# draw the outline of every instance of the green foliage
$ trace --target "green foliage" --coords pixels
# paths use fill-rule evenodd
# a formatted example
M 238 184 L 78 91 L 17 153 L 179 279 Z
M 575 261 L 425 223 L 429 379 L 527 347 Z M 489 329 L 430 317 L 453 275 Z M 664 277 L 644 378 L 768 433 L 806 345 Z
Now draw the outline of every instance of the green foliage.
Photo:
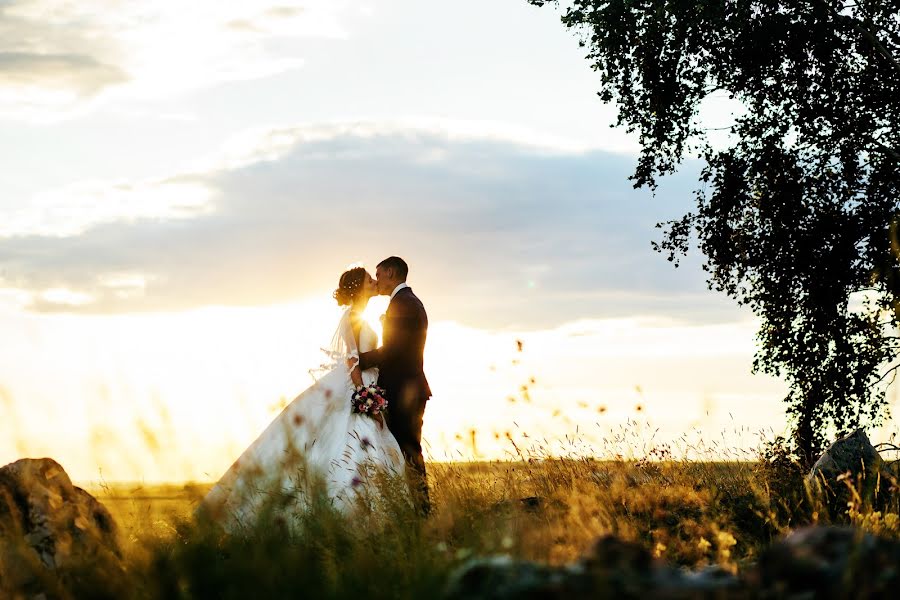
M 791 387 L 786 400 L 802 459 L 808 463 L 820 449 L 828 431 L 847 432 L 863 424 L 876 424 L 885 416 L 884 369 L 896 352 L 898 337 L 889 334 L 900 322 L 900 263 L 898 259 L 900 157 L 900 0 L 865 0 L 849 3 L 838 0 L 573 0 L 563 12 L 562 23 L 580 32 L 592 66 L 600 76 L 600 98 L 619 106 L 619 122 L 638 134 L 643 149 L 633 178 L 636 186 L 654 186 L 657 177 L 674 171 L 686 156 L 705 160 L 695 211 L 664 225 L 664 238 L 655 246 L 675 264 L 695 240 L 705 256 L 710 288 L 722 291 L 753 310 L 762 320 L 754 369 L 785 378 Z M 714 147 L 697 116 L 701 103 L 715 93 L 739 100 L 746 111 L 735 118 L 726 147 Z M 556 4 L 545 0 L 527 0 L 535 5 Z

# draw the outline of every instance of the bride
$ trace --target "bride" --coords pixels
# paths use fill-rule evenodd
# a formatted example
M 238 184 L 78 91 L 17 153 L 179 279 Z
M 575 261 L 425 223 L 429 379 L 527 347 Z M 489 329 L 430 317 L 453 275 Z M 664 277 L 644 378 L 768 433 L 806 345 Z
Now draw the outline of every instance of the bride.
M 334 296 L 340 306 L 346 307 L 334 338 L 331 355 L 335 366 L 291 402 L 240 456 L 205 497 L 198 509 L 228 530 L 233 532 L 253 526 L 264 511 L 272 511 L 274 518 L 291 523 L 291 516 L 308 507 L 316 490 L 321 490 L 339 511 L 349 513 L 357 506 L 364 494 L 371 492 L 374 478 L 379 472 L 403 477 L 405 464 L 399 445 L 385 425 L 380 415 L 373 417 L 352 412 L 351 397 L 357 386 L 375 384 L 378 378 L 378 368 L 361 371 L 357 365 L 349 370 L 347 365 L 358 361 L 358 354 L 377 348 L 377 335 L 361 316 L 371 297 L 377 294 L 376 282 L 363 267 L 355 267 L 343 273 Z

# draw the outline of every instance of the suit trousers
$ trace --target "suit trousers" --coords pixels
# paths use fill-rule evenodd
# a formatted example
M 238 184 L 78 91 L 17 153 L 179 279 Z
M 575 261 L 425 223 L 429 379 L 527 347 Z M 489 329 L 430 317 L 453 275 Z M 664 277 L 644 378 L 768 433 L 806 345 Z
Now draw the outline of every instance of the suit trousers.
M 398 442 L 407 464 L 407 480 L 417 508 L 426 516 L 430 511 L 430 502 L 425 463 L 421 443 L 421 437 L 424 413 L 427 399 L 407 396 L 398 398 L 399 402 L 389 404 L 387 412 L 387 426 Z

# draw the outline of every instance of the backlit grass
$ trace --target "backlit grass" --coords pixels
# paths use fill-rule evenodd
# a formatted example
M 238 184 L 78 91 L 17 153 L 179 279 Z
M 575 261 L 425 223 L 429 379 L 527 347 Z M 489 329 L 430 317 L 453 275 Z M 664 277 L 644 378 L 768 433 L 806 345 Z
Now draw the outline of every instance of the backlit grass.
M 877 506 L 867 505 L 862 499 L 834 512 L 805 489 L 800 469 L 787 459 L 727 462 L 670 460 L 664 452 L 657 451 L 642 460 L 541 459 L 533 457 L 515 462 L 430 464 L 429 471 L 436 511 L 427 521 L 417 518 L 398 492 L 397 482 L 388 482 L 375 507 L 346 520 L 322 500 L 300 516 L 292 534 L 271 521 L 242 536 L 227 536 L 212 526 L 194 521 L 193 510 L 209 485 L 153 486 L 110 485 L 96 492 L 120 523 L 127 551 L 127 585 L 112 586 L 137 598 L 243 598 L 247 597 L 396 598 L 436 597 L 454 568 L 472 556 L 502 554 L 559 565 L 579 559 L 600 535 L 609 533 L 640 542 L 661 558 L 693 569 L 715 563 L 737 572 L 767 545 L 794 526 L 811 523 L 852 522 L 883 535 L 898 535 L 897 494 L 893 492 Z

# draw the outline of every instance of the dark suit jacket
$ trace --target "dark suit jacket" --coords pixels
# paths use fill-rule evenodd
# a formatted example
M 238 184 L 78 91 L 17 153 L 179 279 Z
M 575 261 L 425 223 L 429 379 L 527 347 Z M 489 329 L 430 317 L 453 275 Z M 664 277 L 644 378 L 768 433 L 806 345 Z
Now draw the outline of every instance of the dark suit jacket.
M 421 406 L 432 394 L 423 370 L 423 357 L 427 334 L 428 320 L 424 306 L 410 288 L 404 288 L 397 293 L 391 301 L 387 309 L 383 325 L 383 342 L 381 348 L 360 354 L 360 368 L 364 370 L 373 367 L 379 367 L 379 385 L 385 389 L 389 405 L 388 410 L 389 414 L 397 410 L 415 410 L 415 406 Z

